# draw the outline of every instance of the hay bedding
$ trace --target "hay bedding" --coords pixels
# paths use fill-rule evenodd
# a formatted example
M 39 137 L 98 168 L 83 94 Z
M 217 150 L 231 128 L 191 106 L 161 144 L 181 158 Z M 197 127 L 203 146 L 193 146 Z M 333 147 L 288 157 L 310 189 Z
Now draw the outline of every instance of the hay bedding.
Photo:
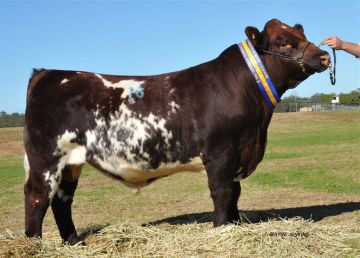
M 89 234 L 85 239 L 87 246 L 73 246 L 61 245 L 57 230 L 45 233 L 42 240 L 26 239 L 21 235 L 8 230 L 0 233 L 0 257 L 261 257 L 341 257 L 345 256 L 354 257 L 360 256 L 359 245 L 360 237 L 358 221 L 347 221 L 345 225 L 336 225 L 316 223 L 298 218 L 286 220 L 276 220 L 254 224 L 231 225 L 215 228 L 209 223 L 178 225 L 161 224 L 157 226 L 142 226 L 132 223 L 125 223 L 108 226 L 95 233 Z

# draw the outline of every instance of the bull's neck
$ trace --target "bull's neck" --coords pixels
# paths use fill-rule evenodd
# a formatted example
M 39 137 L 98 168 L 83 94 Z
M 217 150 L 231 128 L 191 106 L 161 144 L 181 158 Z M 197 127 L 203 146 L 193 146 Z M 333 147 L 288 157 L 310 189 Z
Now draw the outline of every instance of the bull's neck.
M 254 79 L 239 49 L 238 45 L 233 45 L 224 51 L 214 62 L 219 67 L 221 67 L 222 77 L 226 79 L 225 85 L 231 89 L 234 104 L 249 110 L 252 110 L 252 116 L 256 115 L 262 122 L 265 127 L 267 127 L 273 112 L 273 108 L 268 105 L 267 104 Z
M 263 96 L 260 92 L 255 80 L 244 59 L 239 49 L 238 45 L 233 45 L 227 49 L 215 60 L 213 64 L 218 63 L 222 71 L 227 74 L 224 78 L 234 78 L 234 74 L 237 78 L 236 83 L 233 87 L 237 87 L 239 91 L 243 91 L 252 92 L 251 94 L 245 94 L 248 98 L 252 98 L 252 102 L 257 103 L 258 107 L 262 109 L 268 113 L 272 113 L 273 109 L 266 104 Z M 293 88 L 298 85 L 301 81 L 295 80 L 288 73 L 288 67 L 278 58 L 266 55 L 260 55 L 260 58 L 264 65 L 273 83 L 279 97 L 281 97 L 289 88 Z M 227 84 L 232 85 L 233 80 Z M 244 96 L 243 92 L 240 95 Z
M 302 82 L 293 78 L 288 74 L 287 73 L 288 69 L 284 64 L 280 58 L 275 57 L 267 55 L 261 55 L 260 57 L 263 62 L 276 89 L 278 94 L 280 97 L 289 89 L 295 88 L 297 85 L 301 83 Z
M 239 44 L 239 47 L 241 54 L 239 55 L 242 60 L 247 60 L 248 66 L 252 66 L 252 68 L 254 75 L 261 83 L 259 81 L 259 88 L 264 88 L 264 87 L 263 81 L 260 78 L 262 74 L 266 77 L 265 74 L 268 73 L 270 78 L 269 82 L 264 82 L 268 85 L 266 85 L 266 93 L 264 89 L 262 89 L 263 93 L 268 96 L 267 92 L 271 91 L 275 88 L 274 96 L 278 95 L 280 98 L 288 89 L 296 87 L 301 81 L 296 80 L 290 76 L 289 69 L 282 59 L 280 58 L 268 55 L 259 55 L 248 40 Z M 261 72 L 255 72 L 255 66 L 259 67 L 257 69 L 262 70 L 262 64 L 265 68 L 265 70 Z M 227 49 L 224 53 L 228 52 Z

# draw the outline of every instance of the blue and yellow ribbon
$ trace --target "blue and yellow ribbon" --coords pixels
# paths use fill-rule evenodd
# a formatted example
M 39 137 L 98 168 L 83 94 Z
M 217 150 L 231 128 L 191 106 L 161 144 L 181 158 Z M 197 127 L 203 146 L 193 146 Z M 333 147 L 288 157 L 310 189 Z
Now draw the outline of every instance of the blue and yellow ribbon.
M 249 39 L 245 39 L 242 43 L 238 45 L 241 52 L 245 60 L 248 67 L 257 83 L 257 84 L 265 99 L 267 103 L 271 108 L 275 108 L 281 100 L 278 95 L 276 90 L 266 70 L 255 49 Z

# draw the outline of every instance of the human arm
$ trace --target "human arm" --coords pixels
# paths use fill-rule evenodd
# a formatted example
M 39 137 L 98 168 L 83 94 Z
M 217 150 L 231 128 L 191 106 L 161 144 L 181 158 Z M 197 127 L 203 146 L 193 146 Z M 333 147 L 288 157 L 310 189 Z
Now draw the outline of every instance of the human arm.
M 335 36 L 330 36 L 326 38 L 322 43 L 327 45 L 332 48 L 338 50 L 343 50 L 349 53 L 354 55 L 359 58 L 360 56 L 360 45 L 349 42 L 343 41 L 339 38 Z

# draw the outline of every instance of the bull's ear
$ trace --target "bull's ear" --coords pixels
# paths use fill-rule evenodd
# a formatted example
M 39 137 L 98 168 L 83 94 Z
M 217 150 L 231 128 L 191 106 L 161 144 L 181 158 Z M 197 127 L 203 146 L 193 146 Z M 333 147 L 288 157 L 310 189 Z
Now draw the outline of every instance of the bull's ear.
M 254 27 L 250 26 L 247 26 L 245 30 L 245 34 L 246 34 L 249 40 L 251 40 L 251 41 L 254 46 L 258 46 L 262 44 L 262 36 L 258 29 Z
M 296 25 L 292 28 L 299 30 L 300 32 L 304 33 L 304 29 L 302 25 L 300 24 L 294 24 Z

